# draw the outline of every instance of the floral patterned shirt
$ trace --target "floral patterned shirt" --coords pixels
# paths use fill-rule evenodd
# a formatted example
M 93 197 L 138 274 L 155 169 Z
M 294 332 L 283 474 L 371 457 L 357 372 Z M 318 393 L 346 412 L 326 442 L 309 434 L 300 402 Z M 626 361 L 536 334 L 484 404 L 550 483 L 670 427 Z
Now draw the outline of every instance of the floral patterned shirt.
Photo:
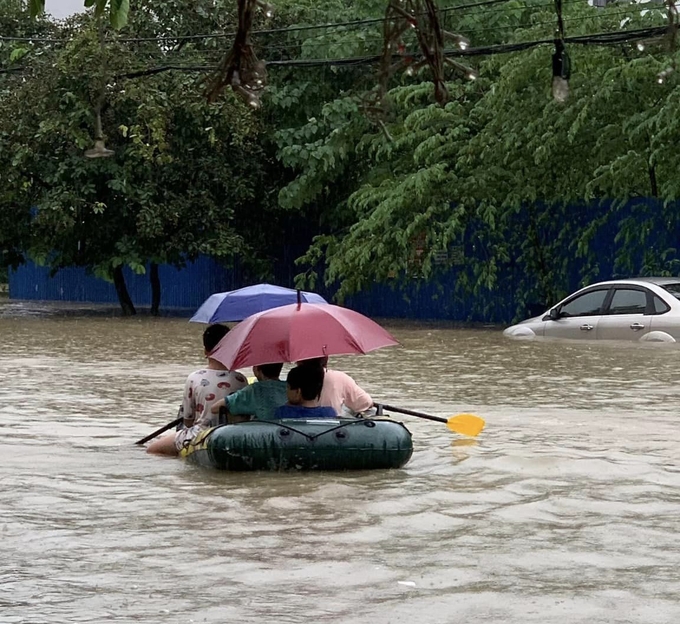
M 210 408 L 216 402 L 222 400 L 227 396 L 247 386 L 248 382 L 245 376 L 238 372 L 204 368 L 190 374 L 186 381 L 183 401 L 182 405 L 185 424 L 202 429 L 217 425 L 218 415 L 212 415 Z

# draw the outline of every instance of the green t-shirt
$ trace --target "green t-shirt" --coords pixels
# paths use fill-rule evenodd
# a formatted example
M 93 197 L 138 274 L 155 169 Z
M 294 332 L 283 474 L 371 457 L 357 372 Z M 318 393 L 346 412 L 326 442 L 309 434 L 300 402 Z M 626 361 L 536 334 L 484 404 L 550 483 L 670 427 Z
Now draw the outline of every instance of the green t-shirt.
M 286 382 L 281 380 L 265 380 L 256 382 L 226 397 L 225 401 L 228 405 L 230 413 L 240 415 L 255 415 L 256 419 L 267 420 L 273 419 L 276 409 L 287 403 Z

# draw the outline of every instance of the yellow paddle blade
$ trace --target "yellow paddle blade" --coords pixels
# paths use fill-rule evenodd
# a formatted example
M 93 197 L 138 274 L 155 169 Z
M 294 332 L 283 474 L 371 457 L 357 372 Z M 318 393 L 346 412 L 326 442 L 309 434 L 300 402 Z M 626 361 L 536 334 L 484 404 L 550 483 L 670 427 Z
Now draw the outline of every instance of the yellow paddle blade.
M 247 378 L 248 384 L 252 384 L 256 382 L 257 380 L 257 378 L 253 376 L 251 376 Z
M 460 434 L 475 437 L 481 432 L 485 425 L 485 421 L 482 418 L 472 414 L 459 414 L 448 419 L 446 423 L 448 428 L 452 431 Z

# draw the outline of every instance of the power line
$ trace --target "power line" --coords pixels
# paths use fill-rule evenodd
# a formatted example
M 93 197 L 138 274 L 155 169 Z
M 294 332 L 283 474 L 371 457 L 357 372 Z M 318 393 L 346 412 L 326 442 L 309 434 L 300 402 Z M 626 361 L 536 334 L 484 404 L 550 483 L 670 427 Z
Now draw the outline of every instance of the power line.
M 66 43 L 70 40 L 64 38 L 58 39 L 52 38 L 30 37 L 0 36 L 0 41 L 30 42 L 31 43 Z
M 661 36 L 667 32 L 667 25 L 640 29 L 598 33 L 564 38 L 566 42 L 577 44 L 607 45 Z M 382 59 L 381 55 L 368 55 L 360 57 L 353 57 L 334 59 L 288 59 L 267 61 L 267 66 L 327 67 L 334 66 L 339 67 L 343 66 L 348 67 L 373 64 Z M 444 53 L 450 57 L 481 56 L 499 54 L 528 49 L 535 46 L 553 43 L 554 38 L 533 41 L 502 44 L 457 50 L 449 50 Z M 213 71 L 215 67 L 200 65 L 168 64 L 160 66 L 142 69 L 118 76 L 131 78 L 152 75 L 167 71 Z M 599 12 L 590 16 L 572 18 L 571 22 L 589 19 L 597 19 L 627 14 L 627 9 L 613 13 Z M 443 11 L 504 2 L 509 0 L 484 0 L 480 2 L 448 8 Z M 0 37 L 0 40 L 34 41 L 29 38 Z M 329 24 L 310 27 L 299 27 L 299 29 L 323 28 L 339 25 Z M 18 72 L 23 67 L 14 67 L 3 70 L 3 73 Z M 380 20 L 366 20 L 350 22 L 353 24 L 382 21 L 382 17 Z M 465 31 L 469 34 L 489 29 L 480 29 L 473 31 Z M 282 32 L 290 29 L 278 29 L 267 32 Z M 407 55 L 414 59 L 419 58 L 419 54 Z M 55 39 L 45 39 L 50 42 L 62 42 Z M 552 24 L 552 21 L 532 25 Z M 404 56 L 394 55 L 395 61 Z M 514 28 L 512 25 L 498 28 Z M 583 0 L 564 0 L 566 2 Z
M 459 34 L 472 35 L 483 32 L 511 30 L 532 30 L 538 27 L 547 25 L 554 26 L 554 19 L 552 20 L 533 23 L 529 27 L 524 27 L 516 25 L 496 26 L 469 30 L 465 29 L 456 30 Z M 566 17 L 565 22 L 567 25 L 575 22 L 579 22 L 591 20 L 599 20 L 623 15 L 630 16 L 630 12 L 640 10 L 635 7 L 631 7 L 618 11 L 605 13 L 600 11 L 596 14 L 571 18 Z M 308 47 L 322 47 L 328 44 L 324 41 L 315 41 L 305 40 L 297 45 Z M 291 44 L 287 43 L 284 45 L 269 45 L 263 46 L 263 50 L 286 50 L 290 49 Z M 364 39 L 363 43 L 382 43 L 383 39 L 382 35 L 377 34 L 373 39 Z M 213 51 L 218 54 L 223 54 L 223 50 L 217 50 Z M 201 50 L 201 52 L 208 52 L 208 50 Z
M 668 26 L 646 28 L 613 32 L 604 32 L 568 37 L 563 38 L 565 43 L 581 45 L 592 45 L 605 46 L 660 37 L 668 33 Z M 267 66 L 288 67 L 353 67 L 374 64 L 380 61 L 382 57 L 378 54 L 369 56 L 332 59 L 296 59 L 273 61 L 266 62 Z M 463 50 L 447 50 L 443 52 L 446 57 L 463 57 L 488 56 L 526 50 L 543 45 L 554 44 L 554 38 L 470 48 Z M 118 75 L 117 78 L 131 78 L 145 76 L 173 70 L 186 71 L 214 71 L 217 66 L 181 65 L 176 64 L 154 67 Z M 420 59 L 420 53 L 411 55 L 392 55 L 395 61 L 408 56 L 414 60 Z
M 353 27 L 376 24 L 384 21 L 384 17 L 330 23 L 256 30 L 252 31 L 251 35 L 263 35 L 339 28 L 344 27 Z M 191 41 L 215 38 L 216 39 L 235 37 L 235 32 L 228 33 L 217 33 L 186 35 L 172 35 L 148 37 L 135 37 L 129 38 L 119 37 L 112 40 L 116 42 L 134 43 L 139 42 L 176 42 Z M 513 0 L 481 0 L 476 2 L 449 7 L 439 10 L 440 15 L 457 11 L 484 6 L 489 6 L 506 3 Z M 36 43 L 68 43 L 70 39 L 63 38 L 59 39 L 55 38 L 0 36 L 0 41 L 14 41 Z M 552 7 L 554 3 L 550 0 L 519 7 L 507 7 L 508 11 L 526 10 L 544 7 Z M 564 0 L 563 4 L 582 4 L 584 0 Z
M 198 66 L 171 64 L 169 65 L 159 66 L 116 75 L 115 78 L 135 78 L 153 75 L 174 70 L 191 72 L 214 71 L 218 66 Z
M 345 27 L 353 27 L 374 24 L 384 22 L 384 17 L 356 20 L 301 26 L 284 27 L 280 28 L 255 30 L 250 33 L 253 35 L 264 35 L 282 33 Z M 208 38 L 229 38 L 235 36 L 235 32 L 230 33 L 221 33 L 198 35 L 153 37 L 143 38 L 118 38 L 117 41 L 126 42 L 165 41 L 176 41 L 176 42 Z M 482 6 L 489 6 L 509 2 L 513 0 L 482 0 L 477 2 L 439 9 L 438 13 L 442 14 Z
M 344 27 L 352 27 L 379 23 L 384 21 L 384 17 L 357 20 L 300 26 L 295 26 L 270 29 L 264 29 L 251 31 L 251 35 L 264 35 L 291 32 L 296 32 Z M 147 37 L 114 38 L 119 42 L 159 42 L 170 41 L 175 42 L 188 41 L 212 38 L 230 38 L 235 36 L 237 32 L 217 33 L 186 35 L 174 35 Z M 489 6 L 508 2 L 512 0 L 482 0 L 476 2 L 440 9 L 438 13 L 444 13 L 482 6 Z M 67 39 L 48 39 L 37 37 L 22 37 L 0 36 L 0 40 L 13 41 L 25 41 L 45 43 L 60 43 L 68 41 Z M 549 1 L 546 5 L 551 4 Z
M 639 8 L 634 5 L 624 9 L 616 11 L 597 11 L 589 15 L 570 18 L 566 18 L 567 24 L 591 20 L 599 20 L 621 16 L 631 16 L 631 12 L 638 12 Z M 264 45 L 262 49 L 272 51 L 290 51 L 291 45 L 305 46 L 307 48 L 319 48 L 327 45 L 326 41 L 307 40 L 295 44 L 289 43 L 276 45 L 272 44 Z M 464 29 L 458 31 L 459 33 L 471 36 L 482 32 L 516 30 L 522 27 L 518 25 L 506 25 L 468 30 Z M 541 26 L 554 26 L 554 20 L 535 22 L 524 30 L 534 29 Z M 379 44 L 383 40 L 381 34 L 377 33 L 372 39 L 364 39 L 365 44 Z M 203 55 L 211 53 L 222 56 L 224 51 L 218 49 L 214 50 L 204 50 L 196 51 Z M 154 50 L 146 53 L 153 55 L 156 51 L 165 54 L 173 54 L 180 50 Z M 574 2 L 580 2 L 584 0 L 567 0 L 563 3 Z M 553 6 L 552 1 L 540 6 Z M 516 7 L 512 10 L 526 7 Z M 532 8 L 538 6 L 533 4 Z
M 296 26 L 271 29 L 255 30 L 250 33 L 254 35 L 264 35 L 314 30 L 331 29 L 343 27 L 352 27 L 377 24 L 384 22 L 384 17 L 366 19 L 301 26 Z M 229 33 L 219 33 L 205 34 L 134 38 L 119 38 L 115 41 L 126 42 L 154 42 L 171 41 L 176 42 L 216 38 L 229 38 L 235 36 L 235 32 Z M 440 14 L 482 6 L 486 6 L 506 3 L 512 0 L 482 0 L 484 1 L 450 7 L 438 10 Z M 507 11 L 524 11 L 531 9 L 555 6 L 553 0 L 549 0 L 545 2 L 538 2 L 528 5 L 506 8 Z M 583 4 L 584 0 L 564 0 L 563 4 Z

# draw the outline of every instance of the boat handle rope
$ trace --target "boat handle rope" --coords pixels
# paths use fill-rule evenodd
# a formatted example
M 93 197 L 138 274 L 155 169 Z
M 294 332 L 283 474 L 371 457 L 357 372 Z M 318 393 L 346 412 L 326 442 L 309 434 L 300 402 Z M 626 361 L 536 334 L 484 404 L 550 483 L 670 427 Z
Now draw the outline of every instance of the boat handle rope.
M 361 423 L 368 427 L 375 427 L 375 422 L 393 422 L 388 419 L 368 419 L 358 418 L 354 420 L 342 423 L 332 428 L 316 434 L 307 434 L 289 425 L 284 424 L 280 422 L 273 423 L 282 428 L 288 430 L 298 433 L 310 441 L 314 441 L 318 438 L 322 436 L 344 428 L 350 426 Z
M 357 419 L 342 423 L 335 427 L 316 434 L 307 434 L 291 426 L 280 422 L 264 421 L 262 422 L 270 422 L 280 428 L 300 434 L 311 442 L 322 436 L 352 425 L 362 423 L 368 427 L 375 427 L 375 422 L 394 422 L 389 419 L 378 419 L 356 418 Z M 205 441 L 205 436 L 198 440 L 197 436 L 188 440 L 183 443 L 184 449 L 199 445 Z M 214 427 L 214 430 L 231 425 L 225 423 Z

